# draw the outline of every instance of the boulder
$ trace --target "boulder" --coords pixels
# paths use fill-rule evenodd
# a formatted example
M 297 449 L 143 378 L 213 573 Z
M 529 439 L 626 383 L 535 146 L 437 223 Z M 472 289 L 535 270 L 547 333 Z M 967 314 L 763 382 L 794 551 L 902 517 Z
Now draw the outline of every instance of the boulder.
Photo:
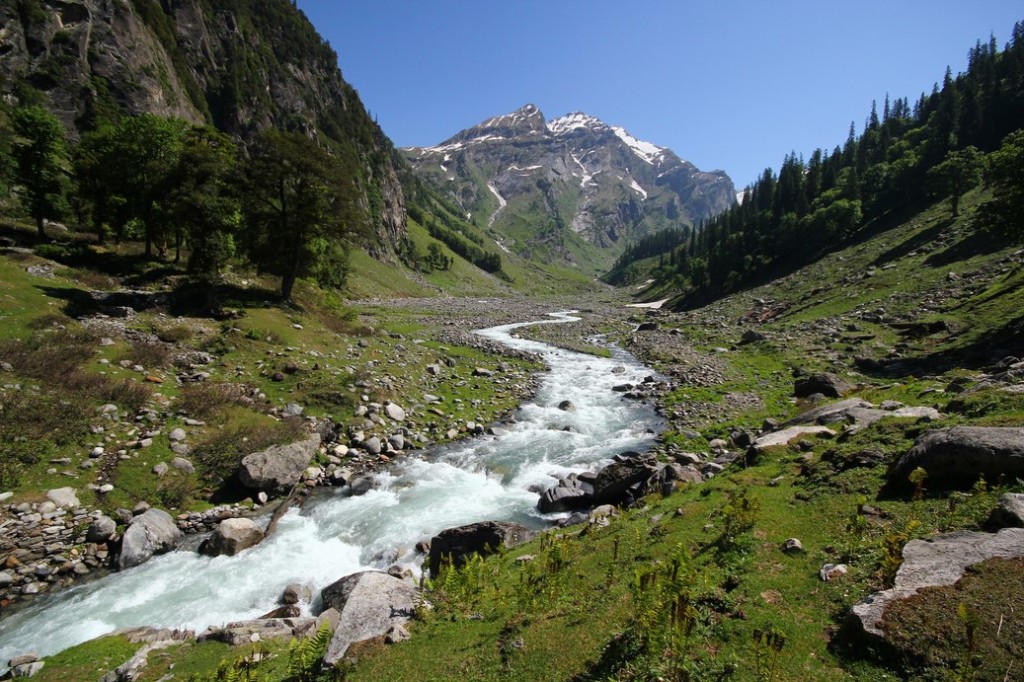
M 249 488 L 274 493 L 285 492 L 296 484 L 316 453 L 320 442 L 320 435 L 314 434 L 307 439 L 286 445 L 274 446 L 261 452 L 250 454 L 243 459 L 239 472 L 239 477 L 243 485 Z
M 792 426 L 787 428 L 760 436 L 753 443 L 751 450 L 758 454 L 762 453 L 768 448 L 785 445 L 796 438 L 808 435 L 824 435 L 831 437 L 836 434 L 833 430 L 825 426 Z
M 741 335 L 740 345 L 745 345 L 760 342 L 766 340 L 765 335 L 757 331 L 750 329 L 752 330 L 747 330 Z
M 570 485 L 565 481 L 560 481 L 560 483 L 542 493 L 537 506 L 540 513 L 556 513 L 575 510 L 589 506 L 593 498 L 581 487 Z
M 799 378 L 795 381 L 794 390 L 794 395 L 799 398 L 806 398 L 816 394 L 821 394 L 827 397 L 839 398 L 852 390 L 853 386 L 844 380 L 832 374 L 826 373 L 820 373 Z
M 54 503 L 57 507 L 70 508 L 76 508 L 81 505 L 77 497 L 74 488 L 68 487 L 49 490 L 46 495 L 48 499 Z
M 102 543 L 107 541 L 116 531 L 116 523 L 109 517 L 105 515 L 100 515 L 89 525 L 86 535 L 86 541 L 90 543 Z
M 324 658 L 325 665 L 338 665 L 352 643 L 385 636 L 394 626 L 404 626 L 414 615 L 419 593 L 412 584 L 379 571 L 366 571 L 347 576 L 323 589 L 320 593 L 325 610 L 334 609 L 341 615 Z
M 593 495 L 594 503 L 598 505 L 607 504 L 618 504 L 626 500 L 627 493 L 632 486 L 645 483 L 652 475 L 658 473 L 654 458 L 644 457 L 628 457 L 612 463 L 598 472 L 593 484 Z
M 119 568 L 126 569 L 143 563 L 155 555 L 169 551 L 175 547 L 182 537 L 182 533 L 178 528 L 173 518 L 165 511 L 153 508 L 136 517 L 123 535 L 121 551 L 118 562 Z
M 989 527 L 997 529 L 1012 527 L 1020 528 L 1024 526 L 1024 494 L 1018 493 L 1005 493 L 1000 498 L 999 504 L 990 515 L 988 522 Z
M 576 411 L 576 407 L 574 403 L 570 400 L 564 400 L 559 403 L 558 408 L 563 411 L 572 412 Z
M 503 547 L 513 547 L 524 543 L 534 538 L 538 534 L 520 524 L 509 522 L 487 521 L 444 530 L 431 540 L 429 559 L 431 575 L 437 576 L 443 561 L 450 560 L 456 566 L 462 565 L 471 554 L 478 554 L 484 556 L 496 552 Z
M 389 402 L 384 407 L 385 413 L 389 419 L 400 423 L 406 419 L 406 413 L 404 409 L 397 404 Z
M 894 587 L 872 595 L 854 605 L 850 616 L 856 627 L 867 635 L 884 639 L 886 635 L 881 625 L 886 609 L 893 601 L 910 597 L 923 588 L 952 585 L 960 579 L 968 567 L 993 558 L 1024 559 L 1024 528 L 1008 528 L 995 533 L 961 531 L 926 540 L 911 540 L 903 549 L 903 562 L 896 574 Z
M 200 545 L 199 552 L 205 555 L 213 557 L 223 555 L 232 556 L 250 547 L 254 546 L 263 540 L 264 534 L 261 528 L 251 519 L 238 517 L 226 519 L 220 522 L 209 538 Z
M 1016 478 L 1024 479 L 1024 427 L 978 427 L 958 426 L 928 432 L 918 438 L 914 446 L 898 462 L 889 473 L 890 481 L 897 485 L 907 485 L 909 474 L 920 466 L 928 473 L 928 483 L 936 482 L 957 487 L 971 487 L 981 475 L 993 481 L 1004 475 L 1009 480 Z
M 191 461 L 183 457 L 174 457 L 170 463 L 171 467 L 185 474 L 189 474 L 190 475 L 195 473 L 195 468 Z
M 292 605 L 300 603 L 308 603 L 312 601 L 312 592 L 310 588 L 303 584 L 293 583 L 286 586 L 281 597 L 280 602 L 285 605 Z

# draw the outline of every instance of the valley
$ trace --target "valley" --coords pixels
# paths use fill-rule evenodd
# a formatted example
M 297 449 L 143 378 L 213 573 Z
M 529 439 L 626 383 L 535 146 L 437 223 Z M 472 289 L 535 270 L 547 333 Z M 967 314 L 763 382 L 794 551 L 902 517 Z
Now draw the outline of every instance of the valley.
M 0 10 L 0 678 L 150 682 L 448 680 L 595 682 L 834 680 L 1024 680 L 1024 216 L 1023 22 L 1004 46 L 978 40 L 962 74 L 951 71 L 917 100 L 888 95 L 835 149 L 790 154 L 740 191 L 723 170 L 702 170 L 675 151 L 580 110 L 549 119 L 536 104 L 501 110 L 431 146 L 397 147 L 338 67 L 339 57 L 295 2 L 284 0 L 16 0 Z M 643 99 L 652 108 L 698 73 L 677 70 Z M 626 80 L 600 84 L 622 100 L 643 74 L 635 69 Z M 469 110 L 451 105 L 444 122 L 456 131 Z M 502 101 L 527 101 L 509 80 Z

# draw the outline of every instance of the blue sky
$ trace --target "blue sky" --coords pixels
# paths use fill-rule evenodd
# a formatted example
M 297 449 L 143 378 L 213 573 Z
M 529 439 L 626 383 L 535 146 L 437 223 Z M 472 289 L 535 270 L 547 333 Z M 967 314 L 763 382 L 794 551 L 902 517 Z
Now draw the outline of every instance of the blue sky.
M 886 93 L 914 100 L 942 77 L 947 64 L 956 72 L 965 69 L 968 49 L 994 32 L 1000 47 L 1008 40 L 1014 21 L 1024 20 L 1024 6 L 1017 0 L 865 0 L 855 3 L 833 1 L 677 0 L 298 0 L 298 4 L 338 53 L 341 70 L 390 138 L 399 146 L 431 146 L 482 120 L 533 102 L 549 119 L 579 110 L 625 128 L 634 136 L 668 148 L 705 170 L 724 169 L 740 188 L 755 179 L 765 167 L 778 168 L 788 151 L 809 155 L 817 147 L 829 149 L 844 141 L 852 120 L 860 132 L 874 98 L 880 110 Z

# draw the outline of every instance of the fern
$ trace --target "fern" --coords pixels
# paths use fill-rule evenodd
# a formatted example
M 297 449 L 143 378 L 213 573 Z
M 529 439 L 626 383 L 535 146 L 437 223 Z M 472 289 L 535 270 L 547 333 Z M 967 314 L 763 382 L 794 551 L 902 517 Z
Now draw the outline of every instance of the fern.
M 333 631 L 329 622 L 325 620 L 314 635 L 298 640 L 294 639 L 289 643 L 288 680 L 294 682 L 313 682 L 317 677 L 319 665 L 325 655 L 333 635 Z

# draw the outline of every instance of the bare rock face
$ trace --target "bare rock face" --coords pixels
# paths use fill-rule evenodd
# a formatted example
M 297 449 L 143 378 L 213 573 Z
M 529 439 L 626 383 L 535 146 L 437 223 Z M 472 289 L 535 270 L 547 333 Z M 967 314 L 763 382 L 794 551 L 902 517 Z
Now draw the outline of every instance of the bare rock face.
M 867 597 L 853 607 L 851 617 L 858 628 L 868 635 L 884 639 L 886 634 L 880 625 L 887 607 L 894 601 L 911 596 L 923 587 L 952 585 L 961 578 L 968 567 L 993 558 L 1015 559 L 1024 557 L 1024 528 L 1008 528 L 995 533 L 964 531 L 948 534 L 929 540 L 914 540 L 907 543 L 903 550 L 904 561 L 897 573 L 894 587 Z
M 918 466 L 928 473 L 928 483 L 936 482 L 957 487 L 971 487 L 981 475 L 993 481 L 1003 475 L 1009 480 L 1016 478 L 1024 478 L 1024 427 L 978 427 L 958 426 L 929 432 L 919 438 L 912 449 L 902 457 L 889 474 L 890 481 L 899 485 L 906 485 L 908 477 Z
M 214 557 L 222 555 L 232 556 L 250 547 L 254 546 L 263 540 L 265 534 L 253 520 L 245 518 L 229 518 L 221 522 L 209 538 L 199 548 L 200 553 Z
M 347 576 L 323 589 L 321 595 L 325 610 L 335 609 L 340 615 L 324 660 L 325 665 L 335 665 L 339 663 L 352 643 L 385 636 L 393 627 L 405 625 L 414 615 L 419 591 L 411 584 L 379 571 L 367 571 Z
M 462 565 L 470 555 L 477 554 L 484 556 L 497 552 L 501 547 L 513 547 L 531 540 L 537 533 L 518 523 L 489 521 L 444 530 L 432 539 L 430 545 L 430 570 L 432 575 L 437 576 L 443 562 L 450 559 L 455 566 Z
M 375 232 L 365 245 L 377 257 L 391 261 L 406 232 L 405 201 L 399 177 L 397 155 L 386 136 L 366 110 L 354 88 L 343 80 L 336 54 L 326 43 L 309 37 L 315 31 L 298 9 L 283 3 L 274 11 L 293 12 L 290 22 L 269 21 L 261 2 L 228 7 L 212 0 L 180 0 L 136 3 L 118 0 L 62 0 L 58 2 L 31 2 L 32 11 L 20 11 L 18 2 L 0 2 L 0 73 L 18 75 L 0 80 L 0 99 L 16 100 L 18 83 L 23 81 L 41 95 L 44 106 L 57 116 L 72 135 L 95 124 L 95 111 L 113 107 L 130 116 L 146 113 L 181 118 L 197 125 L 209 121 L 220 130 L 245 141 L 268 127 L 291 128 L 298 124 L 310 136 L 322 131 L 335 151 L 361 161 L 355 206 Z M 240 84 L 235 76 L 242 52 L 249 83 Z
M 154 555 L 169 551 L 175 547 L 182 537 L 182 533 L 171 516 L 161 509 L 152 508 L 135 518 L 123 535 L 119 566 L 123 569 L 132 567 L 148 561 Z
M 246 488 L 274 493 L 286 492 L 298 482 L 314 456 L 320 443 L 320 435 L 314 434 L 305 440 L 285 445 L 271 447 L 261 452 L 250 454 L 243 459 L 239 472 L 239 479 Z

